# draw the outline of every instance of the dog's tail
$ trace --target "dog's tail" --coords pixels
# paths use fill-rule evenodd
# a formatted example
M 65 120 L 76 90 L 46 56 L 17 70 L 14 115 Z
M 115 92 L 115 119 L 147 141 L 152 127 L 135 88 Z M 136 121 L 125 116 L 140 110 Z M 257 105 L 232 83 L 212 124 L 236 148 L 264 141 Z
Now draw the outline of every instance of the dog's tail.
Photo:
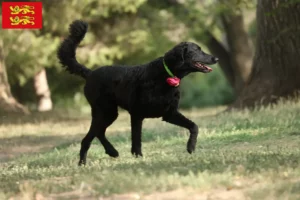
M 75 20 L 69 27 L 69 35 L 61 44 L 58 50 L 57 55 L 57 56 L 60 61 L 60 62 L 66 69 L 68 71 L 72 74 L 78 75 L 84 78 L 85 79 L 91 71 L 91 70 L 87 68 L 76 60 L 76 49 L 79 44 L 83 39 L 87 31 L 88 27 L 87 23 L 80 20 Z

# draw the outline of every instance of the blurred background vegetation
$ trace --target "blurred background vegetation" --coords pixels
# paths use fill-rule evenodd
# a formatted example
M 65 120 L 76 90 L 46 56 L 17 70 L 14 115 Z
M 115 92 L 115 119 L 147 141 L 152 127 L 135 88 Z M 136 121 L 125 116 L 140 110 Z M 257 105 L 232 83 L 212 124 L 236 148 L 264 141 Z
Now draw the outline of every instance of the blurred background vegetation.
M 68 26 L 74 19 L 81 19 L 88 22 L 89 28 L 87 35 L 77 51 L 78 60 L 90 68 L 114 64 L 134 65 L 148 62 L 162 55 L 176 44 L 182 41 L 192 41 L 197 43 L 205 50 L 221 58 L 219 65 L 213 66 L 214 72 L 207 74 L 193 74 L 184 79 L 180 88 L 182 97 L 180 103 L 182 108 L 203 107 L 228 104 L 232 103 L 241 90 L 250 74 L 254 52 L 256 35 L 256 0 L 250 0 L 145 0 L 72 0 L 65 1 L 57 0 L 43 0 L 43 28 L 39 30 L 1 30 L 0 39 L 3 43 L 3 56 L 9 82 L 13 96 L 20 102 L 26 105 L 32 110 L 37 109 L 38 95 L 35 85 L 35 76 L 45 69 L 47 80 L 51 93 L 51 98 L 55 108 L 64 107 L 84 107 L 87 103 L 83 95 L 82 89 L 84 82 L 80 78 L 68 74 L 60 65 L 56 57 L 56 51 L 59 44 L 68 33 Z

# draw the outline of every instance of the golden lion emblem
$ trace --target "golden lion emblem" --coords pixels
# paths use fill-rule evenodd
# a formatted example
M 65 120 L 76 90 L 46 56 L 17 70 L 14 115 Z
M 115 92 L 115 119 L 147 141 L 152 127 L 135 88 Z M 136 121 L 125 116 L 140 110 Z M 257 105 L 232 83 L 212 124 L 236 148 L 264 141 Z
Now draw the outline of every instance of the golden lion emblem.
M 20 24 L 25 25 L 29 24 L 33 25 L 35 24 L 33 20 L 34 20 L 34 17 L 24 16 L 20 17 L 16 16 L 17 17 L 12 18 L 14 17 L 10 17 L 11 25 L 18 25 Z
M 35 14 L 34 10 L 34 6 L 31 6 L 26 5 L 22 6 L 11 6 L 9 7 L 11 11 L 11 14 L 21 14 L 19 13 L 23 14 L 32 13 L 30 14 Z

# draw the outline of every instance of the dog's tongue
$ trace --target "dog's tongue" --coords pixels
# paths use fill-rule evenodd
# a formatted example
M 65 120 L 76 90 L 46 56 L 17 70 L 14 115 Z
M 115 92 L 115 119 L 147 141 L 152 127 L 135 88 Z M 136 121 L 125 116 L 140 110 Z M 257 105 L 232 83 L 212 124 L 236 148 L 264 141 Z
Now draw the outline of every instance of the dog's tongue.
M 210 71 L 214 70 L 213 69 L 207 66 L 205 66 L 206 69 Z
M 198 62 L 197 61 L 196 66 L 199 68 L 203 68 L 209 71 L 213 71 L 211 70 L 213 69 L 205 65 Z

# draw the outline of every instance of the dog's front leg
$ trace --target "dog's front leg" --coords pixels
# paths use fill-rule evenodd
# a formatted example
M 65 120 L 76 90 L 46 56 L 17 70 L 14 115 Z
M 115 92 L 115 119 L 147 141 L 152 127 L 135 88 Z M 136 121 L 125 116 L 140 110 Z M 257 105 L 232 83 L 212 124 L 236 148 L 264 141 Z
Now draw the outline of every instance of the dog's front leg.
M 169 122 L 169 123 L 180 126 L 186 128 L 190 131 L 190 134 L 189 139 L 187 145 L 187 151 L 190 153 L 194 152 L 197 141 L 198 131 L 198 127 L 195 123 L 188 119 L 184 116 L 178 111 L 176 110 L 175 112 L 169 113 L 164 116 L 163 117 L 163 121 Z
M 142 146 L 141 142 L 142 136 L 142 125 L 143 119 L 138 117 L 132 116 L 131 117 L 131 133 L 132 144 L 131 153 L 137 157 L 139 156 L 143 156 L 142 153 L 142 149 L 141 151 Z

